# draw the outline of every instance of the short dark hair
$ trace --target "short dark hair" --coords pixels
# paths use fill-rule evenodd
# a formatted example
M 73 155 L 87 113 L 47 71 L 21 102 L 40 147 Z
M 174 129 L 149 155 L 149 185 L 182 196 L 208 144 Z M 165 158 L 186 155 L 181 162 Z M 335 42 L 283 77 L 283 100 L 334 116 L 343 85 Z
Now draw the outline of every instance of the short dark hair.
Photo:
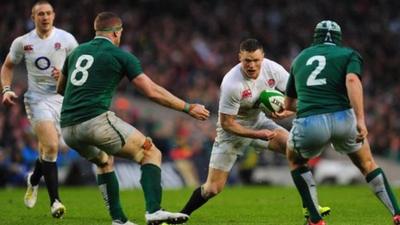
M 118 31 L 122 29 L 122 21 L 120 17 L 114 13 L 112 12 L 100 12 L 96 17 L 94 23 L 94 27 L 95 31 L 106 32 L 111 32 Z
M 264 51 L 263 48 L 262 44 L 257 40 L 252 38 L 250 38 L 243 40 L 240 44 L 240 51 L 254 52 L 255 51 L 259 49 L 263 51 Z
M 36 2 L 35 2 L 34 6 L 33 4 L 31 11 L 33 15 L 34 11 L 34 8 L 39 5 L 43 5 L 47 4 L 51 6 L 53 9 L 53 7 L 49 1 L 45 0 L 40 0 Z

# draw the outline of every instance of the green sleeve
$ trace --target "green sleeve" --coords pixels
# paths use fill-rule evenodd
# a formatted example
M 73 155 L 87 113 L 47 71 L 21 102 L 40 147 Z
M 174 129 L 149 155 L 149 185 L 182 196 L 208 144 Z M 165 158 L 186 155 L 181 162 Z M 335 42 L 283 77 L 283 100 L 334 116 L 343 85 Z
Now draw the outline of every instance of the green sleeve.
M 132 54 L 125 52 L 124 61 L 124 66 L 125 70 L 124 72 L 130 81 L 136 77 L 143 72 L 141 65 L 141 64 L 138 58 Z
M 358 52 L 354 51 L 353 51 L 350 56 L 349 62 L 347 66 L 346 74 L 350 73 L 354 73 L 358 75 L 360 78 L 362 71 L 362 66 L 363 62 L 362 58 Z
M 295 86 L 295 81 L 293 73 L 293 67 L 290 72 L 289 78 L 287 83 L 286 90 L 286 96 L 293 98 L 297 98 L 297 94 Z

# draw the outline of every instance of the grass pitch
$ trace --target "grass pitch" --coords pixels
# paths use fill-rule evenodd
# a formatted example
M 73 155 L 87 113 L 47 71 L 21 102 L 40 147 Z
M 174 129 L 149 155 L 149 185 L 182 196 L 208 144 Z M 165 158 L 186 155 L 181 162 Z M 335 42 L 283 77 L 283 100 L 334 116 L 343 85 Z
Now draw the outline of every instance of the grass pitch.
M 294 187 L 246 186 L 240 187 L 226 188 L 220 195 L 210 201 L 193 214 L 187 225 L 303 225 L 304 221 L 302 215 L 300 199 Z M 61 219 L 53 219 L 50 214 L 50 209 L 46 189 L 42 186 L 39 192 L 37 205 L 32 209 L 25 208 L 23 201 L 24 189 L 0 189 L 0 225 L 51 225 L 55 224 L 70 225 L 110 225 L 111 221 L 103 202 L 100 193 L 96 187 L 86 187 L 78 188 L 60 187 L 60 194 L 67 209 L 65 217 Z M 318 191 L 321 205 L 332 207 L 331 215 L 326 220 L 329 225 L 393 225 L 391 217 L 387 211 L 371 192 L 368 186 L 321 186 Z M 142 191 L 137 189 L 121 191 L 121 200 L 125 212 L 130 219 L 141 225 L 145 224 L 144 219 L 144 201 Z M 191 195 L 192 189 L 184 189 L 180 190 L 165 190 L 163 194 L 163 207 L 171 211 L 179 211 Z M 400 197 L 400 189 L 395 189 L 395 195 Z

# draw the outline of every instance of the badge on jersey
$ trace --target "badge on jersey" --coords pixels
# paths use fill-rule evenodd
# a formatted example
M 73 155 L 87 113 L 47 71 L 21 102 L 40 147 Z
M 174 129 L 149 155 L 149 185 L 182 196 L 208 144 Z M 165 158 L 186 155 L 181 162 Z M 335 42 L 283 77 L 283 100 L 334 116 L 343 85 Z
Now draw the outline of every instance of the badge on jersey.
M 267 81 L 267 85 L 272 88 L 274 88 L 276 81 L 274 79 L 270 79 Z
M 243 99 L 252 97 L 252 93 L 250 89 L 247 89 L 243 91 L 242 90 L 241 97 Z
M 23 50 L 26 52 L 32 52 L 33 50 L 33 45 L 31 44 L 27 45 L 25 45 L 23 46 Z
M 54 45 L 55 50 L 59 50 L 61 47 L 61 43 L 60 42 L 56 42 Z

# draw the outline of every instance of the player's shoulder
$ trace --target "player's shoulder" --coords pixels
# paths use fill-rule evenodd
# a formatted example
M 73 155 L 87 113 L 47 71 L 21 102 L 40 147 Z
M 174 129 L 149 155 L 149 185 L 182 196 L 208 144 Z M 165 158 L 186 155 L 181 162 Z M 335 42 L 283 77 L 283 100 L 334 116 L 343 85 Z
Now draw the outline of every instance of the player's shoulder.
M 75 37 L 69 32 L 60 28 L 54 27 L 54 32 L 58 35 L 65 38 L 70 39 L 75 39 Z
M 239 63 L 230 69 L 225 75 L 222 81 L 221 85 L 221 89 L 235 89 L 241 86 L 241 82 L 242 84 L 244 82 L 244 78 L 242 74 L 241 68 L 241 64 Z
M 266 58 L 264 58 L 262 64 L 264 65 L 275 66 L 279 65 L 280 67 L 280 64 L 273 60 Z
M 21 42 L 26 41 L 30 39 L 35 38 L 37 36 L 35 30 L 32 30 L 28 32 L 15 38 L 14 41 L 15 42 Z
M 262 64 L 263 67 L 267 67 L 268 68 L 273 72 L 277 70 L 282 70 L 283 68 L 283 66 L 277 62 L 273 60 L 266 58 L 264 58 Z

